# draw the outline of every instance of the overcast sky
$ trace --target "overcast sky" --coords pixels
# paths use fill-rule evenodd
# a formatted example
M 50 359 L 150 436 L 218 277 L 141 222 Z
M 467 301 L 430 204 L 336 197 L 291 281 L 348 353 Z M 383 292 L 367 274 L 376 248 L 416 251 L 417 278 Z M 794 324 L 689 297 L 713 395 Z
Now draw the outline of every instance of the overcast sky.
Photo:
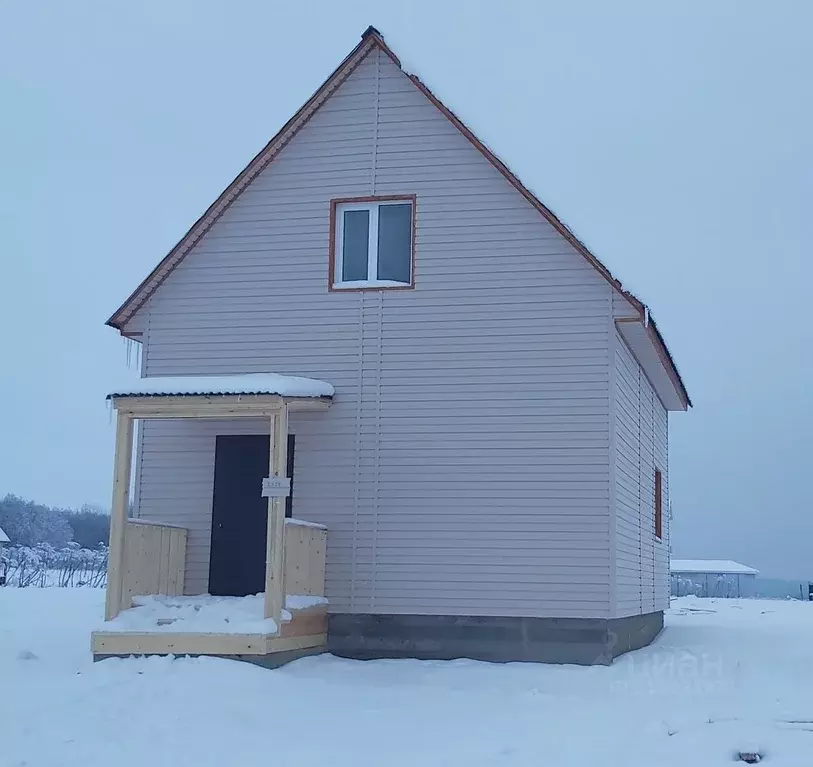
M 52 504 L 109 503 L 113 439 L 104 396 L 113 381 L 128 375 L 126 343 L 102 323 L 248 161 L 335 68 L 370 23 L 379 28 L 401 59 L 473 127 L 626 284 L 649 304 L 687 382 L 696 408 L 671 416 L 671 470 L 675 556 L 737 559 L 773 575 L 813 578 L 813 449 L 813 326 L 811 322 L 813 135 L 813 3 L 781 1 L 585 2 L 322 2 L 31 2 L 0 0 L 0 414 L 0 494 L 10 492 Z

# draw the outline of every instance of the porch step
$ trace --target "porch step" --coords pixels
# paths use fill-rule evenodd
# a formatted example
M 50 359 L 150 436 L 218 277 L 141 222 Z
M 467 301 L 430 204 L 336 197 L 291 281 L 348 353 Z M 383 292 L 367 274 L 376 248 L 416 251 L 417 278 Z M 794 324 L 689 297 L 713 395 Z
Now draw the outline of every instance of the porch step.
M 323 634 L 327 634 L 327 605 L 316 605 L 297 609 L 286 608 L 291 616 L 291 620 L 282 622 L 279 636 L 284 638 Z

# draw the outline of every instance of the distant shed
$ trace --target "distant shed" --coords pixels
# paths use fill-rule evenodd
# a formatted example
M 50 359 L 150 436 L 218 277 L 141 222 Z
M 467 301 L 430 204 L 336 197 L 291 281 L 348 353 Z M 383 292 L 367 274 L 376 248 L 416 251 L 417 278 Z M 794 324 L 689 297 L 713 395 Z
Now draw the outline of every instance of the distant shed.
M 671 592 L 673 596 L 693 595 L 703 597 L 714 597 L 733 598 L 755 596 L 755 583 L 758 570 L 734 561 L 726 560 L 680 560 L 672 559 L 670 564 L 671 578 Z
M 0 529 L 0 555 L 2 555 L 3 547 L 11 541 L 1 527 Z M 0 586 L 4 586 L 6 581 L 5 568 L 0 566 Z

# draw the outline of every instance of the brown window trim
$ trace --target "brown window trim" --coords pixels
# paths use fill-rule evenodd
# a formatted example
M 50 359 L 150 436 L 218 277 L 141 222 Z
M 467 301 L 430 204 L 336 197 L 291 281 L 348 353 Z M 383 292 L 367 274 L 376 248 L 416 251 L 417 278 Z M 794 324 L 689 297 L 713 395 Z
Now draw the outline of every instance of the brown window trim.
M 329 234 L 329 255 L 328 292 L 335 292 L 402 291 L 415 289 L 415 252 L 417 205 L 417 197 L 414 193 L 410 195 L 391 195 L 339 198 L 330 199 Z M 387 202 L 389 201 L 409 201 L 412 205 L 412 219 L 410 277 L 410 284 L 394 286 L 335 287 L 336 243 L 335 238 L 337 209 L 339 205 L 357 203 Z
M 655 537 L 659 540 L 663 541 L 663 498 L 662 473 L 660 469 L 655 469 L 654 526 Z

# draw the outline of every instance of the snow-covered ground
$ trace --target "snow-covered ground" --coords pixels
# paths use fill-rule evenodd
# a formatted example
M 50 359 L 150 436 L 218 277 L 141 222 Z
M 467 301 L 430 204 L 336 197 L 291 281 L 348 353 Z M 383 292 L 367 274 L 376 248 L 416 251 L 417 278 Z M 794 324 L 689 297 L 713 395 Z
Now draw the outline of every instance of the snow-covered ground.
M 764 750 L 767 765 L 801 767 L 813 763 L 813 604 L 800 602 L 679 599 L 667 618 L 667 629 L 653 646 L 618 659 L 611 667 L 400 661 L 354 662 L 327 656 L 309 657 L 274 671 L 219 659 L 157 658 L 90 662 L 89 633 L 99 623 L 104 593 L 97 589 L 0 589 L 0 767 L 158 767 L 178 765 L 248 767 L 255 765 L 363 767 L 515 765 L 519 767 L 729 767 L 738 749 Z

